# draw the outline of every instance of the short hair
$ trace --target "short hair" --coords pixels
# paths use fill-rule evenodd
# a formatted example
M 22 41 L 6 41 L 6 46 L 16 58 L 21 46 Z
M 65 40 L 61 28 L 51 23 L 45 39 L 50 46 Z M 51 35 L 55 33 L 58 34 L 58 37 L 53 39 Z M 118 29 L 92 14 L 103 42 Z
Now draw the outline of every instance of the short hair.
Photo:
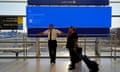
M 54 25 L 53 24 L 49 24 L 49 27 L 54 27 Z
M 76 30 L 75 27 L 71 26 L 70 27 L 74 32 Z

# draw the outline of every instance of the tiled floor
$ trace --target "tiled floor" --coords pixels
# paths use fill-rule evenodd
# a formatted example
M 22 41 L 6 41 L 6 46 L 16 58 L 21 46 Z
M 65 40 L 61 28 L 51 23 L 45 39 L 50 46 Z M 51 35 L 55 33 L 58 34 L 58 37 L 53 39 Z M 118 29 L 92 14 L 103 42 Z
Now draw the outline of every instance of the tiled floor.
M 26 59 L 25 61 L 22 59 L 0 59 L 0 72 L 89 72 L 88 68 L 86 66 L 83 61 L 78 63 L 77 65 L 76 63 L 76 69 L 71 71 L 68 70 L 68 67 L 69 63 L 70 63 L 68 58 L 61 58 L 57 59 L 56 63 L 55 65 L 51 65 L 49 62 L 49 59 L 45 59 L 44 58 L 40 59 Z M 112 59 L 95 59 L 93 60 L 97 60 L 97 62 L 99 63 L 100 71 L 98 72 L 120 72 L 120 61 L 118 58 L 116 61 Z

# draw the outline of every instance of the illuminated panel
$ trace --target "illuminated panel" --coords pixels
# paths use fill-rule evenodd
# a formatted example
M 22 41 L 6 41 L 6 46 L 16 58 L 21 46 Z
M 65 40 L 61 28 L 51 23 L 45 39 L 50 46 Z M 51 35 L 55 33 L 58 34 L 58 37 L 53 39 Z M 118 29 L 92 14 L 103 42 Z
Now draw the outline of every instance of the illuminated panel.
M 55 7 L 39 6 L 28 6 L 27 9 L 27 27 L 30 28 L 47 28 L 49 24 L 53 23 L 55 27 L 58 28 L 65 28 L 70 26 L 74 26 L 78 28 L 110 28 L 111 26 L 111 7 Z
M 109 32 L 110 34 L 111 20 L 111 7 L 107 6 L 108 7 L 101 7 L 103 6 L 99 7 L 100 6 L 96 7 L 82 7 L 84 6 L 80 7 L 81 6 L 77 7 L 66 7 L 68 6 L 64 7 L 63 6 L 61 7 L 54 7 L 50 6 L 52 7 L 44 6 L 28 6 L 27 9 L 27 23 L 28 35 L 31 37 L 31 33 L 32 34 L 40 34 L 38 33 L 42 32 L 47 29 L 49 24 L 54 24 L 55 28 L 56 28 L 63 32 L 67 33 L 68 29 L 68 27 L 73 26 L 77 28 L 77 33 L 80 34 L 88 34 L 87 37 L 104 37 L 108 36 Z M 34 35 L 35 36 L 32 36 L 33 37 L 38 37 Z
M 31 5 L 108 5 L 109 4 L 109 0 L 28 0 L 28 4 Z
M 23 29 L 23 17 L 21 16 L 0 16 L 0 29 L 3 30 L 17 29 Z

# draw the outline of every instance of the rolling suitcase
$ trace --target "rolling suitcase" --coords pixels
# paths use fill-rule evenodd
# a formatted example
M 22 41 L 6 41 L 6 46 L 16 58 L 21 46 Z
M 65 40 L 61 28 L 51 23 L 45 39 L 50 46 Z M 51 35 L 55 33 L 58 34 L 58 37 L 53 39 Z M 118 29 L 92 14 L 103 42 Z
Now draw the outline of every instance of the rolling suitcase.
M 90 60 L 86 55 L 82 55 L 82 48 L 80 47 L 78 47 L 77 51 L 77 55 L 79 55 L 80 59 L 83 60 L 89 69 L 89 72 L 98 72 L 99 70 L 99 66 L 96 61 Z
M 89 69 L 89 72 L 98 72 L 99 70 L 99 68 L 97 62 L 95 61 L 90 60 L 86 55 L 82 55 L 81 59 L 82 57 L 82 59 L 85 63 Z

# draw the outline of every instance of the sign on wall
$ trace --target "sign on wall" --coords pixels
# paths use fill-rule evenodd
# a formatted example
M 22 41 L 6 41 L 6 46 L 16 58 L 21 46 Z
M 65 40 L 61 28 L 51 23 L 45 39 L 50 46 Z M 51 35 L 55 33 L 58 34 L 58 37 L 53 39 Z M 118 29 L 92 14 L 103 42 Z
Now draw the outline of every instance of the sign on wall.
M 0 29 L 4 30 L 11 29 L 22 29 L 23 25 L 23 17 L 19 16 L 0 16 Z
M 78 6 L 74 7 L 60 6 L 62 7 L 58 6 L 60 7 L 54 6 L 27 6 L 27 24 L 28 34 L 29 36 L 33 35 L 33 37 L 37 37 L 34 35 L 38 35 L 41 31 L 42 32 L 47 29 L 49 24 L 54 24 L 55 28 L 56 28 L 63 32 L 67 33 L 69 27 L 72 26 L 76 27 L 77 29 L 78 34 L 92 34 L 94 35 L 90 37 L 92 37 L 96 36 L 97 33 L 98 37 L 99 37 L 102 35 L 100 34 L 105 35 L 110 33 L 111 21 L 111 7 L 107 6 L 107 7 L 100 6 L 96 7 L 93 6 L 89 7 Z
M 109 4 L 109 0 L 28 0 L 28 5 L 108 5 Z

